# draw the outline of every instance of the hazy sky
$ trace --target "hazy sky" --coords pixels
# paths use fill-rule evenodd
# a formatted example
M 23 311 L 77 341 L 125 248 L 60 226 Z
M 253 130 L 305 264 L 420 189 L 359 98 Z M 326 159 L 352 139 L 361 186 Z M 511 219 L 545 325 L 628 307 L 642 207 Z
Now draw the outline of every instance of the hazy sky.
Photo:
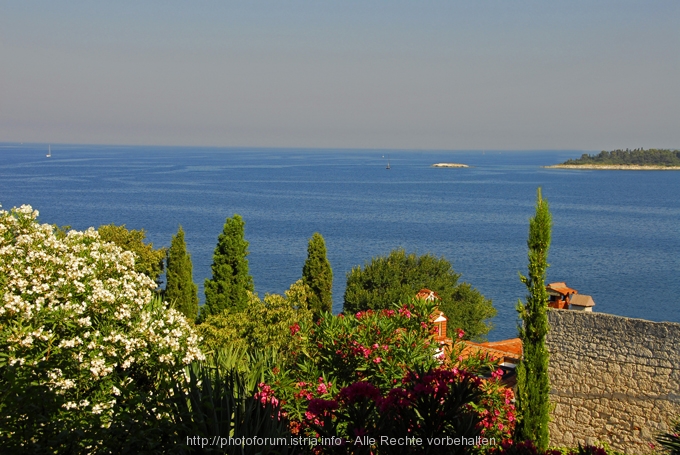
M 680 1 L 553 1 L 423 1 L 320 0 L 302 1 L 142 1 L 0 1 L 0 141 L 130 144 L 311 147 L 352 147 L 418 149 L 601 149 L 648 147 L 680 148 Z

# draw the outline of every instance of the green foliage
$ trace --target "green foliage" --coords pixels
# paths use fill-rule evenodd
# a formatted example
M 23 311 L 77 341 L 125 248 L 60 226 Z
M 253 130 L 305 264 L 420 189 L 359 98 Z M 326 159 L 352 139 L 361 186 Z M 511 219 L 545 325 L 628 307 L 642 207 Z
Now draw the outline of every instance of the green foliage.
M 308 287 L 299 280 L 285 292 L 285 296 L 274 294 L 266 294 L 263 301 L 251 292 L 246 307 L 239 311 L 228 311 L 207 317 L 203 323 L 197 326 L 198 333 L 203 338 L 202 345 L 204 350 L 209 352 L 217 350 L 227 346 L 239 346 L 245 349 L 261 350 L 267 348 L 275 350 L 284 354 L 297 346 L 296 338 L 291 333 L 290 327 L 297 325 L 308 325 L 312 319 L 312 314 L 308 307 L 308 300 L 311 293 Z
M 518 328 L 523 345 L 523 358 L 517 368 L 517 404 L 519 419 L 516 429 L 515 441 L 532 441 L 541 450 L 546 450 L 549 442 L 549 393 L 550 387 L 548 374 L 549 354 L 546 347 L 546 336 L 549 328 L 547 319 L 548 295 L 545 285 L 546 271 L 548 267 L 547 260 L 551 237 L 552 220 L 547 200 L 543 199 L 540 187 L 537 192 L 537 199 L 535 216 L 530 221 L 528 244 L 528 277 L 520 275 L 520 279 L 526 285 L 528 292 L 526 305 L 519 301 L 516 307 L 523 325 Z
M 455 273 L 449 261 L 444 258 L 437 258 L 430 254 L 419 256 L 413 253 L 408 254 L 402 249 L 392 251 L 387 257 L 375 257 L 362 268 L 357 266 L 347 274 L 347 285 L 344 298 L 344 311 L 350 313 L 371 309 L 376 310 L 390 308 L 392 304 L 402 301 L 410 301 L 420 289 L 426 288 L 437 292 L 441 299 L 439 307 L 448 317 L 448 336 L 453 338 L 455 329 L 462 328 L 465 332 L 466 339 L 483 339 L 492 327 L 489 321 L 497 313 L 491 301 L 466 283 L 458 284 L 459 274 Z
M 670 431 L 662 434 L 658 435 L 656 439 L 659 444 L 671 455 L 680 455 L 680 418 L 672 423 Z
M 314 398 L 328 398 L 340 388 L 362 380 L 370 381 L 382 390 L 387 390 L 403 378 L 405 373 L 412 368 L 432 368 L 439 364 L 435 357 L 438 347 L 433 340 L 434 327 L 429 317 L 435 307 L 432 303 L 419 300 L 393 309 L 377 311 L 370 310 L 352 315 L 333 316 L 327 312 L 316 324 L 302 324 L 292 327 L 291 331 L 298 341 L 299 348 L 291 352 L 288 365 L 281 365 L 280 371 L 271 378 L 270 383 L 285 402 L 284 410 L 301 420 L 308 400 Z
M 302 277 L 303 283 L 311 289 L 312 293 L 310 297 L 309 305 L 314 315 L 315 320 L 319 319 L 322 313 L 332 311 L 332 288 L 333 276 L 331 266 L 326 255 L 326 247 L 323 237 L 318 233 L 314 233 L 308 244 L 308 255 L 302 270 Z
M 99 226 L 98 230 L 101 240 L 107 242 L 112 242 L 126 251 L 131 251 L 136 255 L 135 262 L 135 271 L 145 274 L 158 284 L 159 282 L 159 277 L 163 271 L 163 265 L 166 253 L 166 248 L 154 249 L 151 243 L 144 243 L 146 236 L 146 232 L 144 229 L 138 230 L 128 230 L 125 225 L 117 226 L 113 224 Z M 68 226 L 61 228 L 62 232 Z
M 341 438 L 347 442 L 344 446 L 328 447 L 324 453 L 367 455 L 393 455 L 409 454 L 443 455 L 475 453 L 475 448 L 466 444 L 454 444 L 453 439 L 462 437 L 472 439 L 484 434 L 481 415 L 475 410 L 475 405 L 481 402 L 485 394 L 481 379 L 462 371 L 434 368 L 409 373 L 396 385 L 385 393 L 370 382 L 356 382 L 344 388 L 331 399 L 318 399 L 310 401 L 305 414 L 307 420 L 301 424 L 303 430 L 312 435 L 317 433 L 324 437 Z M 402 442 L 393 444 L 380 443 L 382 437 Z M 366 442 L 366 438 L 373 438 L 377 443 L 371 444 Z M 404 437 L 412 438 L 407 444 Z
M 668 166 L 680 166 L 680 150 L 656 149 L 641 149 L 629 150 L 625 150 L 603 151 L 595 155 L 584 154 L 578 159 L 571 159 L 562 164 L 569 165 L 581 165 L 585 164 L 608 165 L 645 165 Z
M 272 396 L 262 393 L 259 388 L 265 371 L 275 366 L 273 357 L 260 354 L 251 356 L 245 355 L 243 351 L 232 347 L 220 350 L 204 362 L 195 362 L 187 368 L 184 381 L 178 383 L 170 401 L 174 423 L 178 430 L 177 441 L 187 452 L 243 455 L 270 454 L 284 455 L 292 452 L 280 438 L 290 438 L 287 422 L 280 413 L 277 400 Z M 259 445 L 254 444 L 241 446 L 221 444 L 229 435 L 233 438 L 251 437 L 268 438 L 269 444 Z M 206 438 L 210 443 L 202 447 L 186 443 L 197 438 Z M 212 446 L 213 440 L 220 443 Z
M 249 245 L 244 236 L 245 221 L 236 213 L 232 218 L 227 218 L 222 232 L 218 237 L 218 242 L 213 255 L 212 272 L 212 278 L 205 281 L 205 304 L 201 311 L 201 318 L 204 319 L 211 315 L 217 315 L 230 309 L 242 310 L 248 305 L 250 293 L 254 291 L 253 279 L 249 273 L 247 255 L 249 254 L 247 249 Z
M 155 284 L 148 276 L 135 271 L 135 255 L 109 242 L 102 242 L 99 233 L 91 228 L 84 232 L 71 231 L 61 238 L 55 234 L 53 226 L 36 223 L 37 212 L 26 206 L 8 212 L 0 211 L 0 381 L 0 443 L 3 453 L 124 453 L 124 446 L 137 453 L 154 449 L 160 442 L 159 435 L 170 432 L 168 416 L 163 407 L 168 392 L 189 363 L 203 357 L 197 346 L 197 337 L 180 313 L 166 307 L 157 295 L 151 294 Z
M 369 310 L 352 315 L 333 316 L 327 313 L 316 324 L 300 327 L 295 334 L 304 342 L 300 350 L 291 354 L 288 364 L 273 372 L 268 381 L 291 422 L 292 432 L 298 435 L 343 438 L 347 443 L 341 447 L 325 447 L 323 453 L 389 454 L 412 453 L 465 453 L 470 447 L 452 448 L 453 444 L 427 442 L 427 437 L 457 436 L 473 437 L 480 434 L 500 441 L 509 437 L 514 421 L 513 392 L 500 386 L 501 370 L 494 371 L 490 380 L 480 380 L 477 375 L 451 364 L 441 366 L 439 346 L 434 341 L 435 328 L 431 318 L 435 303 L 414 298 L 410 303 L 379 311 Z M 354 443 L 358 435 L 373 437 L 421 437 L 423 445 L 363 445 Z
M 172 237 L 171 245 L 167 252 L 167 259 L 166 286 L 164 294 L 164 298 L 170 303 L 171 307 L 176 309 L 186 316 L 189 320 L 194 321 L 198 315 L 198 302 L 197 285 L 193 282 L 191 257 L 187 252 L 184 237 L 184 232 L 181 226 L 180 226 L 176 235 Z

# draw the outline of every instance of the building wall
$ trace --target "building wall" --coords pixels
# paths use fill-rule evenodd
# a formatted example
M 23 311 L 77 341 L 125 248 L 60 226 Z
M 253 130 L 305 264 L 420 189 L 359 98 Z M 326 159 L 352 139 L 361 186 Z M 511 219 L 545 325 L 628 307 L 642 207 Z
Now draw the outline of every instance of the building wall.
M 551 401 L 554 407 L 550 422 L 551 444 L 557 446 L 574 446 L 580 443 L 608 442 L 613 448 L 630 453 L 649 453 L 656 434 L 667 429 L 670 420 L 680 417 L 680 323 L 659 323 L 599 313 L 550 309 L 549 314 L 550 331 L 547 339 L 550 356 Z

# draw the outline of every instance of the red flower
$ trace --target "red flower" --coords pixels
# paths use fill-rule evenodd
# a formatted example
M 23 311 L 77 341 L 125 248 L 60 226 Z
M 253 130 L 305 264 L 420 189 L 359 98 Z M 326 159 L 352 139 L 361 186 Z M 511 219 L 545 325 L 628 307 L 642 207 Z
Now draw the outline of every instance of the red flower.
M 300 331 L 300 327 L 298 323 L 293 324 L 295 325 L 290 326 L 291 335 L 295 335 L 296 333 Z
M 362 382 L 356 382 L 340 390 L 340 397 L 345 403 L 351 404 L 363 399 L 367 399 L 376 400 L 381 397 L 381 392 L 376 386 L 368 382 L 360 381 Z

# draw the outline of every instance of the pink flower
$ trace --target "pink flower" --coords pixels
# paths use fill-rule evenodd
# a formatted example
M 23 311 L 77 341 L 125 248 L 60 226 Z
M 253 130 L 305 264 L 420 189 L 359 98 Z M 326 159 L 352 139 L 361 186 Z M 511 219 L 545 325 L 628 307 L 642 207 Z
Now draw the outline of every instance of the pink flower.
M 373 362 L 377 364 L 378 364 L 383 360 L 379 357 L 377 357 L 373 359 Z
M 457 331 L 458 337 L 459 339 L 463 338 L 465 334 L 464 330 L 463 330 L 459 328 Z
M 410 319 L 412 314 L 411 313 L 406 307 L 402 307 L 401 309 L 400 307 L 399 313 L 404 316 L 408 319 Z
M 273 406 L 277 406 L 279 404 L 279 400 L 274 396 L 274 393 L 270 386 L 264 383 L 259 383 L 258 386 L 259 391 L 255 393 L 254 398 L 259 401 L 264 405 L 270 402 Z

